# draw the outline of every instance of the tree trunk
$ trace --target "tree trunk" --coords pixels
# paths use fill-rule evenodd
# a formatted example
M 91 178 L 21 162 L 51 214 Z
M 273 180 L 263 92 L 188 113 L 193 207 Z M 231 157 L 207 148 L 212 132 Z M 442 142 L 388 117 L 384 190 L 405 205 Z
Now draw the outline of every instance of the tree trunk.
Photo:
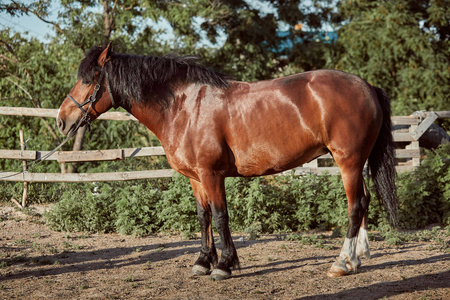
M 104 31 L 105 29 L 104 35 L 106 45 L 109 42 L 112 30 L 112 25 L 113 17 L 112 19 L 110 8 L 107 0 L 104 0 L 103 2 L 104 14 Z
M 87 126 L 86 125 L 79 128 L 76 135 L 74 144 L 73 149 L 73 151 L 81 151 L 83 147 L 84 136 L 87 128 Z M 68 173 L 75 173 L 77 172 L 76 163 L 73 163 L 68 166 Z

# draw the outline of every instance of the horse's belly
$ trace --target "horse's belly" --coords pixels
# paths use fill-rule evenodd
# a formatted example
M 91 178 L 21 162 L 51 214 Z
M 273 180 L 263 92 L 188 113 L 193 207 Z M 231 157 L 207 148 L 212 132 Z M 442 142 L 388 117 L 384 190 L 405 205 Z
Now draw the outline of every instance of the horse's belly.
M 314 148 L 295 152 L 285 151 L 279 147 L 277 148 L 273 147 L 269 149 L 249 149 L 249 151 L 244 151 L 235 153 L 235 164 L 238 175 L 246 177 L 266 175 L 274 174 L 288 170 L 308 162 L 319 156 L 327 153 L 328 151 L 322 147 Z

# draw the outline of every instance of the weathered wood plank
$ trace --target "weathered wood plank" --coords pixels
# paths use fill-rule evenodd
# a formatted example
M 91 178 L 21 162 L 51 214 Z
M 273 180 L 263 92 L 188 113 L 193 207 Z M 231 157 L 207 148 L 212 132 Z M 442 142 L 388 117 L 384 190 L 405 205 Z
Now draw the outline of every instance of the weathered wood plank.
M 47 117 L 52 118 L 56 118 L 59 109 L 32 108 L 28 107 L 0 107 L 0 115 L 23 116 Z M 107 112 L 103 114 L 97 119 L 125 121 L 129 120 L 138 121 L 135 117 L 128 113 L 124 112 Z M 392 116 L 391 119 L 393 124 L 410 125 L 418 124 L 420 120 L 417 116 Z M 435 111 L 439 118 L 450 118 L 450 111 Z
M 420 157 L 420 149 L 397 149 L 395 150 L 396 158 L 415 158 Z
M 397 158 L 405 158 L 420 157 L 420 149 L 395 149 L 395 153 Z M 316 158 L 319 159 L 331 159 L 333 158 L 330 154 L 326 154 Z
M 415 141 L 412 136 L 411 136 L 409 132 L 408 133 L 398 132 L 393 132 L 394 143 L 395 142 L 410 142 Z
M 56 160 L 61 163 L 68 162 L 77 162 L 100 161 L 120 160 L 126 158 L 165 155 L 164 151 L 162 147 L 145 147 L 141 148 L 112 149 L 104 150 L 69 151 L 64 151 L 56 152 L 46 160 Z M 22 152 L 21 150 L 0 150 L 0 159 L 14 159 L 21 160 L 19 159 L 33 160 L 38 159 L 49 153 L 49 151 L 34 151 L 26 150 Z M 420 149 L 396 149 L 396 158 L 411 158 L 420 156 Z M 333 159 L 329 153 L 318 157 L 318 159 Z
M 128 158 L 137 157 L 150 156 L 165 155 L 165 153 L 163 147 L 159 146 L 155 147 L 149 147 L 135 148 L 131 148 L 123 149 L 124 153 L 124 157 Z
M 0 115 L 21 116 L 28 116 L 43 117 L 47 117 L 56 118 L 56 117 L 58 110 L 56 109 L 33 108 L 25 107 L 0 107 Z
M 393 125 L 415 125 L 419 124 L 420 120 L 417 116 L 392 116 L 391 119 Z
M 87 162 L 92 161 L 102 161 L 121 160 L 124 158 L 123 154 L 123 150 L 119 149 L 111 149 L 109 150 L 102 150 L 80 151 L 64 151 L 56 152 L 55 154 L 58 162 L 62 163 L 73 162 L 79 162 L 83 161 Z
M 58 109 L 31 108 L 27 107 L 0 107 L 0 115 L 19 116 L 27 116 L 42 117 L 55 118 L 57 117 Z M 131 120 L 134 121 L 139 121 L 135 117 L 128 113 L 124 112 L 107 112 L 103 114 L 97 119 L 102 120 L 106 120 L 127 121 Z
M 120 181 L 155 178 L 163 178 L 172 177 L 175 171 L 171 169 L 164 169 L 162 170 L 134 171 L 130 172 L 83 173 L 67 173 L 63 174 L 57 173 L 22 173 L 18 174 L 14 172 L 8 172 L 0 173 L 0 180 L 8 181 L 31 182 L 91 182 L 102 181 L 100 182 L 109 181 Z
M 165 155 L 164 151 L 162 147 L 145 147 L 141 148 L 133 148 L 117 149 L 97 150 L 75 151 L 60 151 L 55 153 L 45 160 L 56 160 L 60 162 L 73 162 L 96 161 L 101 161 L 116 160 L 126 158 L 150 156 Z M 0 159 L 23 159 L 32 160 L 39 159 L 49 153 L 51 151 L 37 151 L 25 150 L 23 156 L 21 156 L 22 150 L 0 150 Z
M 443 118 L 450 118 L 450 111 L 438 111 L 436 112 L 435 112 L 441 120 L 442 117 Z
M 426 118 L 421 122 L 415 130 L 411 132 L 411 136 L 416 140 L 420 140 L 419 139 L 425 132 L 434 122 L 437 118 L 438 120 L 438 116 L 436 113 L 432 112 L 431 112 L 429 113 L 428 113 Z
M 26 150 L 23 151 L 19 150 L 0 150 L 0 159 L 15 159 L 19 160 L 23 159 L 30 160 L 35 160 L 36 158 L 36 151 L 32 151 Z

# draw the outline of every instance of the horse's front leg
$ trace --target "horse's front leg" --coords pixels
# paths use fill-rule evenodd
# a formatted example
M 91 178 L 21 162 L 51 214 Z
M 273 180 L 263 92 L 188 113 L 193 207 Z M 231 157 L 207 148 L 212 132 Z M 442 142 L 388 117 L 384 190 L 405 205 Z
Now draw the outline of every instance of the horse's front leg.
M 237 254 L 231 235 L 229 227 L 229 219 L 227 209 L 225 190 L 224 177 L 217 175 L 202 174 L 200 177 L 200 183 L 196 182 L 195 185 L 201 186 L 202 192 L 206 197 L 208 204 L 211 209 L 215 224 L 216 227 L 219 233 L 222 246 L 222 250 L 221 257 L 211 274 L 211 280 L 221 280 L 229 278 L 231 275 L 231 268 L 240 268 L 239 260 Z
M 211 265 L 216 265 L 218 261 L 218 257 L 214 242 L 212 227 L 212 214 L 210 206 L 208 202 L 206 194 L 200 182 L 190 179 L 196 201 L 197 209 L 197 214 L 200 225 L 202 243 L 200 255 L 193 267 L 192 270 L 193 275 L 200 276 L 210 274 Z

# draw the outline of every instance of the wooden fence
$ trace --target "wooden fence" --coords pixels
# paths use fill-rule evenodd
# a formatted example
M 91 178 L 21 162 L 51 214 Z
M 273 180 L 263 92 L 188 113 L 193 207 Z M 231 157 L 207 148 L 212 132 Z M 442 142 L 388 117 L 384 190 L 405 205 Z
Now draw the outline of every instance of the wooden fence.
M 395 150 L 398 161 L 397 172 L 410 171 L 420 164 L 420 152 L 418 139 L 429 126 L 438 118 L 450 117 L 450 112 L 431 112 L 418 116 L 396 116 L 392 117 L 394 128 L 393 132 L 394 140 L 401 147 Z M 169 169 L 155 170 L 124 172 L 88 173 L 33 173 L 27 172 L 16 174 L 18 172 L 4 172 L 0 174 L 1 180 L 8 181 L 33 182 L 85 182 L 108 181 L 117 181 L 154 178 L 170 177 L 175 173 L 170 168 Z M 51 155 L 47 160 L 55 160 L 61 163 L 86 162 L 93 161 L 107 161 L 129 159 L 135 157 L 164 155 L 163 147 L 144 147 L 142 148 L 114 149 L 86 151 L 60 151 Z M 339 174 L 339 169 L 333 164 L 331 155 L 326 154 L 302 166 L 286 172 L 284 174 L 322 173 Z M 0 115 L 47 117 L 55 118 L 57 114 L 57 109 L 20 108 L 16 107 L 0 107 Z M 50 152 L 47 151 L 16 150 L 0 150 L 0 159 L 33 160 L 39 159 Z M 121 112 L 107 112 L 99 117 L 100 120 L 137 121 L 134 117 L 127 113 Z

